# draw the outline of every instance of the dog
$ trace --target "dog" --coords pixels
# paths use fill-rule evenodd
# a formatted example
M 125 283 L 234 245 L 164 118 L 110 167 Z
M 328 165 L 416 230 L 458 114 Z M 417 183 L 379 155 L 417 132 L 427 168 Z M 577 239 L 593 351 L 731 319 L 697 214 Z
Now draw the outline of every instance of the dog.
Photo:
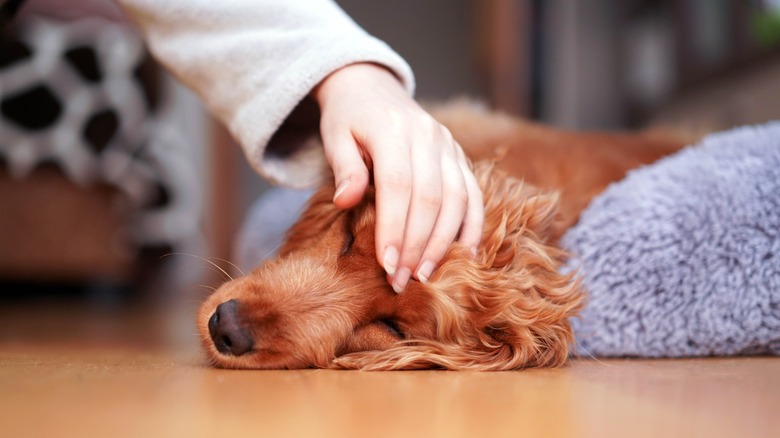
M 582 133 L 563 131 L 460 103 L 432 110 L 432 114 L 449 129 L 470 158 L 484 196 L 485 217 L 482 240 L 476 255 L 454 242 L 427 284 L 411 281 L 403 294 L 394 293 L 374 255 L 375 200 L 371 188 L 358 206 L 344 211 L 333 206 L 334 183 L 328 181 L 314 194 L 299 220 L 290 230 L 277 258 L 266 262 L 246 276 L 225 283 L 203 303 L 197 317 L 199 335 L 209 361 L 217 367 L 255 369 L 333 368 L 373 370 L 395 370 L 434 368 L 489 371 L 513 370 L 531 367 L 559 367 L 567 362 L 574 336 L 569 322 L 585 304 L 585 294 L 574 273 L 560 273 L 567 255 L 556 245 L 564 232 L 573 225 L 592 198 L 631 169 L 652 162 L 683 147 L 687 143 L 676 136 L 645 133 Z

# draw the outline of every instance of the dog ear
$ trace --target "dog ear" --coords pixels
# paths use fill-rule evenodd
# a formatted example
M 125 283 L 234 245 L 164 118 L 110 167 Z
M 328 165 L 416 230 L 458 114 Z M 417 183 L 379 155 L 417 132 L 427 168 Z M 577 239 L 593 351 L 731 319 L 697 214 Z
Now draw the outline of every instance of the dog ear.
M 528 236 L 540 243 L 555 244 L 562 233 L 559 211 L 559 193 L 552 191 L 544 191 L 522 181 L 507 175 L 496 168 L 494 162 L 479 162 L 474 169 L 474 173 L 483 192 L 485 216 L 483 242 L 504 244 L 515 242 L 514 236 Z M 491 253 L 492 248 L 487 248 L 483 247 L 483 251 Z
M 471 354 L 489 358 L 491 365 L 499 369 L 510 369 L 533 366 L 559 366 L 566 362 L 573 337 L 569 319 L 579 313 L 585 295 L 573 274 L 563 275 L 560 270 L 566 254 L 554 246 L 561 234 L 559 215 L 559 198 L 557 193 L 546 192 L 497 172 L 489 163 L 475 167 L 475 173 L 481 185 L 485 199 L 485 225 L 482 243 L 476 261 L 455 256 L 456 263 L 442 264 L 438 274 L 438 288 L 458 300 L 457 305 L 466 312 L 464 318 L 471 333 L 466 333 L 464 338 L 470 346 Z
M 346 355 L 333 362 L 335 367 L 380 370 L 440 367 L 451 369 L 506 370 L 537 366 L 559 366 L 566 362 L 573 337 L 569 319 L 577 314 L 582 305 L 584 294 L 572 275 L 560 274 L 559 269 L 564 258 L 563 252 L 548 243 L 556 237 L 557 197 L 496 173 L 487 166 L 477 167 L 476 172 L 485 196 L 485 226 L 483 240 L 476 258 L 472 258 L 465 248 L 454 244 L 425 288 L 431 299 L 429 306 L 435 315 L 437 330 L 436 340 L 407 340 L 385 351 L 370 351 Z

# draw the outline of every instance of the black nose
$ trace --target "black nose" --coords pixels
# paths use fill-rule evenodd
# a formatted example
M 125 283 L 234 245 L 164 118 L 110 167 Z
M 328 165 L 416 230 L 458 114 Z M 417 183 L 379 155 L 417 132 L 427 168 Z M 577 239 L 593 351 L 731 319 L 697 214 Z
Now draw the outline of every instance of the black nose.
M 208 325 L 210 335 L 218 351 L 224 354 L 230 354 L 238 356 L 245 354 L 252 349 L 254 342 L 251 336 L 240 324 L 237 312 L 239 303 L 235 300 L 231 300 L 217 306 L 216 310 L 209 320 Z

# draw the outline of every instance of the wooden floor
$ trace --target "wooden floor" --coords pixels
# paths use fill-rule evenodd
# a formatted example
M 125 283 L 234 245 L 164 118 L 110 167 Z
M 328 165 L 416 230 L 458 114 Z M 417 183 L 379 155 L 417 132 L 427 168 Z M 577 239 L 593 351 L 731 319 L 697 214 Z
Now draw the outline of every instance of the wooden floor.
M 340 437 L 407 436 L 484 437 L 517 436 L 649 436 L 766 437 L 780 434 L 780 358 L 759 358 L 645 361 L 633 360 L 578 360 L 563 369 L 496 373 L 471 373 L 435 371 L 382 373 L 316 370 L 292 371 L 231 371 L 207 368 L 202 364 L 189 322 L 190 311 L 185 307 L 151 316 L 146 312 L 132 314 L 76 310 L 58 306 L 54 308 L 0 308 L 0 435 L 11 437 L 146 437 L 333 436 Z

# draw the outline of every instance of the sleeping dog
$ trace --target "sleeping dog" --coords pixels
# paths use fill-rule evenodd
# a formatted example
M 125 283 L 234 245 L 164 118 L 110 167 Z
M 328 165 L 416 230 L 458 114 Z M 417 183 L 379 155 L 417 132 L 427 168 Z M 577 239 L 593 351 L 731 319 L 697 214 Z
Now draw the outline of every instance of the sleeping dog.
M 438 368 L 461 370 L 510 370 L 528 367 L 554 367 L 566 363 L 574 337 L 569 321 L 584 304 L 585 294 L 574 275 L 558 272 L 566 256 L 557 246 L 559 238 L 576 220 L 592 198 L 631 169 L 652 162 L 683 147 L 683 139 L 647 133 L 580 133 L 557 130 L 461 103 L 438 108 L 432 112 L 449 129 L 468 154 L 484 196 L 485 218 L 482 241 L 475 256 L 455 242 L 427 283 L 411 282 L 403 294 L 395 294 L 374 255 L 375 209 L 371 188 L 358 206 L 344 211 L 333 206 L 334 185 L 328 181 L 315 193 L 297 223 L 290 230 L 277 258 L 264 263 L 246 276 L 225 283 L 203 303 L 197 318 L 198 329 L 207 357 L 214 366 L 230 368 L 285 369 L 318 367 L 375 370 Z

